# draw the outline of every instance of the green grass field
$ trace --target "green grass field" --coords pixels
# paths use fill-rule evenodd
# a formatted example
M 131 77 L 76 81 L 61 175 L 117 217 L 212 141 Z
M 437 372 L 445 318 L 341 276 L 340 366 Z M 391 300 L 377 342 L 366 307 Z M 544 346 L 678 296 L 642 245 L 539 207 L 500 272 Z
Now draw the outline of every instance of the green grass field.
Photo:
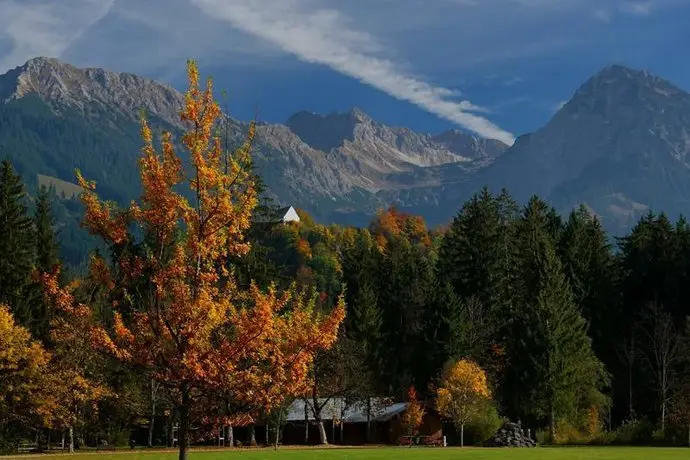
M 342 449 L 286 449 L 275 451 L 268 449 L 239 449 L 232 451 L 190 451 L 189 456 L 190 460 L 345 460 L 467 460 L 491 460 L 495 459 L 518 460 L 677 460 L 690 458 L 690 449 L 630 448 L 605 447 L 601 448 L 584 447 L 578 448 L 497 449 L 459 448 L 376 448 L 358 449 L 354 448 Z M 70 460 L 97 456 L 99 460 L 174 460 L 178 457 L 175 451 L 159 452 L 135 451 L 131 452 L 66 455 L 49 455 L 63 460 Z

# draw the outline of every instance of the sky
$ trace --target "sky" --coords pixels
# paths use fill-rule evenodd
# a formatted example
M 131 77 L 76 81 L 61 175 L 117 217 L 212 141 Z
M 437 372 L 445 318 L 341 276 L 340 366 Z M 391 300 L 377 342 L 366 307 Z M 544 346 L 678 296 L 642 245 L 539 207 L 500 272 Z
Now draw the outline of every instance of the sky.
M 650 71 L 690 91 L 690 60 L 686 51 L 690 40 L 690 0 L 172 0 L 0 0 L 0 73 L 17 66 L 36 56 L 52 56 L 79 67 L 94 66 L 156 78 L 184 90 L 186 59 L 196 58 L 202 74 L 213 76 L 216 88 L 226 90 L 228 110 L 237 118 L 283 123 L 294 112 L 305 110 L 321 113 L 347 110 L 355 106 L 384 123 L 432 133 L 457 128 L 511 144 L 517 136 L 540 129 L 585 80 L 609 64 L 621 64 Z

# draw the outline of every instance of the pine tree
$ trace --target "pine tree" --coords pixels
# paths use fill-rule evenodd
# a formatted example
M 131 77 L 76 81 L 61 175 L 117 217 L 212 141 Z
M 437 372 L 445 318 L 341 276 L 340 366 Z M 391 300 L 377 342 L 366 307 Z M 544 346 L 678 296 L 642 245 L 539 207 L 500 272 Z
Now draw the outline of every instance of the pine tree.
M 36 209 L 33 217 L 35 269 L 40 273 L 50 273 L 59 262 L 59 247 L 54 228 L 54 221 L 50 199 L 50 194 L 46 188 L 42 187 L 39 191 L 36 202 Z M 50 307 L 43 297 L 42 288 L 39 282 L 34 281 L 31 286 L 31 292 L 28 297 L 31 302 L 32 317 L 30 328 L 34 336 L 46 343 L 49 339 L 50 329 L 50 323 L 52 315 Z
M 354 302 L 349 304 L 352 310 L 350 336 L 362 344 L 367 355 L 373 360 L 378 360 L 380 333 L 381 335 L 382 317 L 381 312 L 378 305 L 378 301 L 375 290 L 370 282 L 366 282 L 358 287 Z
M 0 166 L 0 303 L 8 304 L 17 321 L 24 326 L 30 326 L 31 314 L 30 307 L 25 297 L 27 286 L 31 283 L 32 265 L 32 220 L 27 214 L 27 209 L 24 203 L 25 194 L 20 177 L 15 173 L 11 164 L 8 160 L 4 160 Z
M 513 241 L 516 205 L 504 189 L 498 197 L 493 195 L 485 188 L 464 204 L 442 241 L 436 267 L 437 277 L 442 281 L 451 283 L 457 295 L 463 299 L 475 298 L 488 313 L 491 320 L 484 326 L 492 329 L 492 334 L 496 336 L 510 316 L 509 312 L 512 299 L 512 287 L 515 274 L 514 269 L 515 246 Z
M 587 324 L 574 302 L 572 293 L 556 251 L 556 242 L 549 210 L 543 201 L 533 198 L 524 210 L 519 230 L 520 268 L 524 282 L 521 288 L 521 301 L 514 326 L 513 346 L 509 350 L 512 367 L 510 378 L 511 393 L 521 412 L 529 416 L 547 419 L 553 441 L 556 419 L 575 420 L 579 412 L 604 402 L 600 389 L 605 380 L 604 367 L 594 354 L 587 332 Z
M 619 305 L 617 293 L 618 283 L 618 272 L 616 263 L 605 233 L 596 217 L 592 215 L 586 207 L 582 206 L 571 213 L 565 225 L 560 242 L 560 253 L 563 263 L 563 269 L 573 293 L 573 300 L 578 308 L 589 324 L 589 332 L 593 339 L 598 356 L 610 355 L 612 344 L 608 343 L 617 326 L 614 315 Z
M 379 293 L 379 303 L 383 316 L 383 342 L 386 350 L 395 350 L 395 353 L 387 353 L 383 366 L 386 382 L 389 388 L 401 396 L 411 383 L 421 389 L 426 389 L 430 377 L 420 360 L 425 359 L 424 350 L 425 345 L 423 333 L 424 315 L 429 301 L 428 288 L 433 279 L 433 271 L 425 254 L 418 245 L 414 245 L 403 236 L 388 238 L 386 245 L 385 252 L 378 277 L 382 281 Z

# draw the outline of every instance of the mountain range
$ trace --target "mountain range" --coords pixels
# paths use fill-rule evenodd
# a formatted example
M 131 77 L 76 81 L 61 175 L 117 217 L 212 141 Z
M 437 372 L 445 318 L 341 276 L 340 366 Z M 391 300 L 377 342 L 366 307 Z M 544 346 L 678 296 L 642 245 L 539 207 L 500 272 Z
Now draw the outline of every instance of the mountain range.
M 318 114 L 306 111 L 294 114 L 283 124 L 258 123 L 254 155 L 256 166 L 272 196 L 282 203 L 305 209 L 325 223 L 365 225 L 378 208 L 394 204 L 400 209 L 423 215 L 431 225 L 447 222 L 467 198 L 484 186 L 496 191 L 505 187 L 520 203 L 537 193 L 564 213 L 583 202 L 600 217 L 607 228 L 617 234 L 626 230 L 648 209 L 676 215 L 690 211 L 690 94 L 660 78 L 643 71 L 612 64 L 586 81 L 542 129 L 519 137 L 513 147 L 456 130 L 435 134 L 416 132 L 407 128 L 386 126 L 356 108 L 344 113 Z M 141 146 L 138 119 L 144 109 L 156 130 L 182 130 L 178 113 L 184 99 L 174 88 L 139 76 L 100 69 L 81 69 L 51 58 L 36 58 L 0 76 L 0 157 L 9 157 L 29 184 L 51 182 L 70 200 L 75 167 L 97 182 L 100 192 L 107 198 L 127 202 L 139 194 L 136 160 Z M 230 119 L 230 138 L 237 143 L 249 127 L 247 122 Z

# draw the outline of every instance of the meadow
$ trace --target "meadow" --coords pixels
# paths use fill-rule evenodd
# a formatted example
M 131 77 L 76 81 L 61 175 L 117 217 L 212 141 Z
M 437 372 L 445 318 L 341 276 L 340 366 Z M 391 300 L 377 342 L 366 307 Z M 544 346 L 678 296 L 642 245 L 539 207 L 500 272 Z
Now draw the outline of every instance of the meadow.
M 690 458 L 690 449 L 676 448 L 596 447 L 563 447 L 526 449 L 438 448 L 406 448 L 377 448 L 283 449 L 276 451 L 269 449 L 244 449 L 203 451 L 194 449 L 188 454 L 192 459 L 205 460 L 389 460 L 448 460 L 452 459 L 469 460 L 634 460 L 677 460 Z M 50 455 L 61 460 L 71 460 L 86 457 L 97 456 L 99 460 L 173 460 L 177 458 L 177 451 L 173 450 L 149 452 L 138 450 L 112 453 L 104 453 L 64 455 L 60 454 Z

